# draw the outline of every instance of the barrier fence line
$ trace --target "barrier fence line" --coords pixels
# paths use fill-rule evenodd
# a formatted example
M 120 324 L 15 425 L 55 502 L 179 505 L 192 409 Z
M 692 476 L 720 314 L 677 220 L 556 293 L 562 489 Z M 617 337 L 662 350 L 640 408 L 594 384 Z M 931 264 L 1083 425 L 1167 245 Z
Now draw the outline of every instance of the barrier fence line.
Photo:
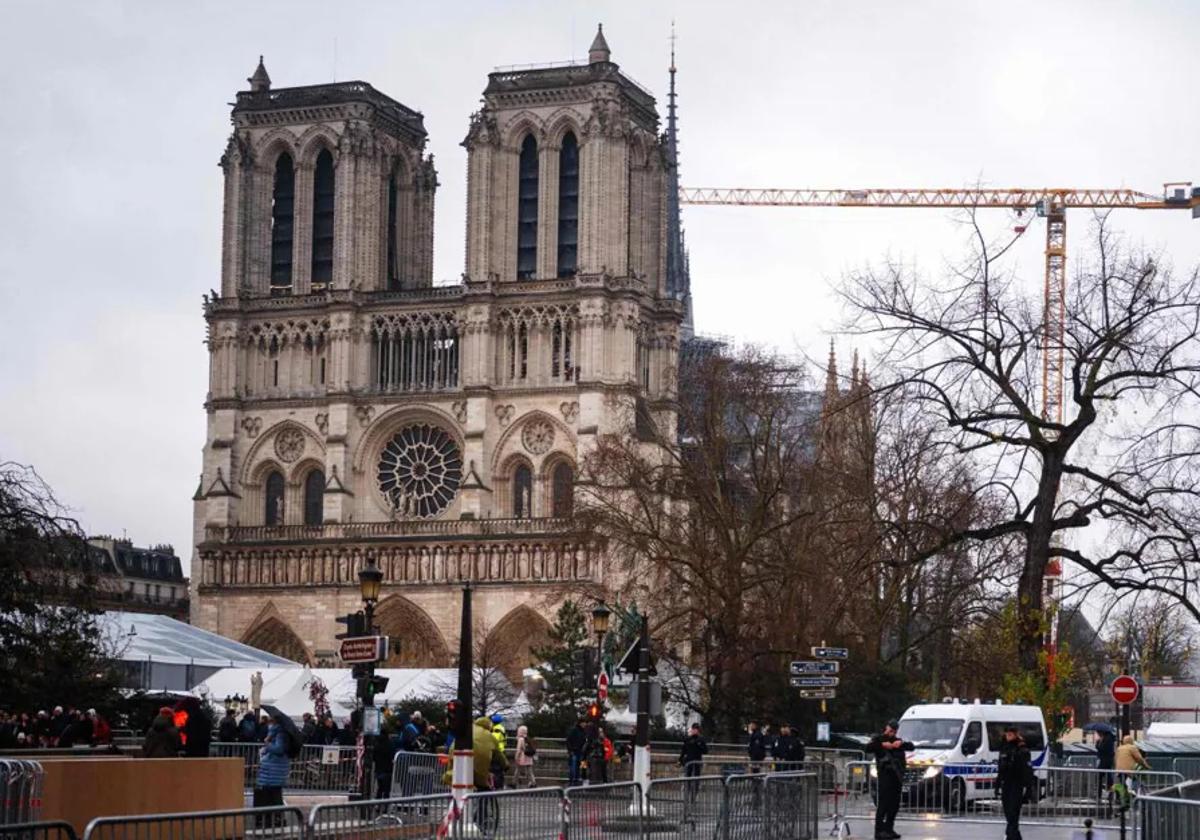
M 450 790 L 444 779 L 450 767 L 450 756 L 444 753 L 439 754 L 398 751 L 393 759 L 390 793 L 391 798 L 404 798 L 418 796 L 425 796 Z
M 1081 826 L 1084 819 L 1091 819 L 1096 826 L 1118 824 L 1122 808 L 1129 809 L 1133 794 L 1144 794 L 1182 783 L 1182 777 L 1175 772 L 1145 771 L 1118 773 L 1114 771 L 1067 767 L 1035 767 L 1034 778 L 1022 806 L 1022 823 Z M 943 820 L 983 822 L 1004 821 L 1003 810 L 996 781 L 996 765 L 963 763 L 959 764 L 910 764 L 899 784 L 899 819 L 928 819 L 932 814 Z M 879 780 L 875 765 L 864 762 L 848 769 L 845 788 L 846 794 L 837 813 L 853 824 L 873 818 L 879 795 Z
M 403 838 L 435 840 L 453 801 L 449 794 L 436 795 L 316 805 L 310 814 L 307 827 L 309 840 L 341 840 L 345 838 L 358 838 L 377 831 L 390 833 L 390 829 L 397 829 Z
M 494 838 L 534 838 L 555 840 L 566 835 L 568 809 L 564 790 L 560 788 L 535 788 L 531 789 L 469 793 L 466 799 L 462 815 L 453 824 L 452 837 L 482 836 L 490 840 Z
M 612 833 L 629 834 L 642 838 L 644 831 L 641 788 L 635 782 L 567 788 L 564 792 L 564 835 L 571 840 L 597 840 Z
M 38 761 L 19 759 L 0 759 L 0 794 L 3 798 L 0 804 L 0 826 L 10 824 L 36 822 L 40 817 L 42 788 L 44 777 L 44 769 Z
M 73 825 L 64 821 L 51 821 L 15 823 L 0 825 L 0 840 L 78 840 Z
M 266 808 L 121 817 L 102 817 L 94 819 L 86 827 L 83 840 L 178 840 L 183 837 L 192 840 L 240 840 L 253 832 L 268 834 L 274 840 L 304 840 L 306 832 L 305 820 L 300 809 L 293 807 Z

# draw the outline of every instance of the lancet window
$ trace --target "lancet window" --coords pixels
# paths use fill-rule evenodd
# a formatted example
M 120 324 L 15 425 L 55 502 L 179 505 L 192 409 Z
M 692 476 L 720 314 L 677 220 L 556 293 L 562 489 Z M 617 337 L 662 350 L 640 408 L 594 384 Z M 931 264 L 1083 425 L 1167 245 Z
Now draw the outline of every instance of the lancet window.
M 567 133 L 563 139 L 559 155 L 558 249 L 557 254 L 557 275 L 561 278 L 575 276 L 577 269 L 578 216 L 579 196 L 579 146 L 573 133 Z
M 323 471 L 319 469 L 314 469 L 307 474 L 304 484 L 304 524 L 308 526 L 320 526 L 323 521 L 323 502 L 325 483 L 325 479 Z
M 501 313 L 498 324 L 497 378 L 500 384 L 566 384 L 578 381 L 577 349 L 579 344 L 579 325 L 576 307 L 548 306 L 535 306 L 506 310 Z
M 517 279 L 531 279 L 535 276 L 537 260 L 539 168 L 537 143 L 532 135 L 527 135 L 522 143 L 519 160 L 518 199 L 518 208 Z
M 459 331 L 453 313 L 421 313 L 376 317 L 372 329 L 372 366 L 375 389 L 388 392 L 432 391 L 458 388 L 459 379 Z
M 271 214 L 271 259 L 270 292 L 273 296 L 289 294 L 292 286 L 292 276 L 294 220 L 295 178 L 293 158 L 284 152 L 277 160 L 274 177 Z
M 319 393 L 324 390 L 326 383 L 326 367 L 328 322 L 324 320 L 312 320 L 260 323 L 249 327 L 245 340 L 249 351 L 244 354 L 243 387 L 246 396 L 276 396 Z
M 311 289 L 318 292 L 328 287 L 333 278 L 334 224 L 335 196 L 335 178 L 332 154 L 324 148 L 317 156 L 314 175 L 313 188 Z
M 265 484 L 265 501 L 264 524 L 268 526 L 279 526 L 284 524 L 285 482 L 282 473 L 273 470 L 267 477 Z

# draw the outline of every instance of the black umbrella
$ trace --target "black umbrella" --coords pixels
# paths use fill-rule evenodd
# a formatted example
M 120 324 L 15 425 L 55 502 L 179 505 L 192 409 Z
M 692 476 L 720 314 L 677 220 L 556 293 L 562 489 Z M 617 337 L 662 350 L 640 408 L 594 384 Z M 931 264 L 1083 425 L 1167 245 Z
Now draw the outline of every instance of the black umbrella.
M 1102 722 L 1091 722 L 1082 727 L 1082 732 L 1106 732 L 1111 735 L 1116 735 L 1116 729 L 1110 724 Z
M 264 712 L 272 719 L 278 721 L 281 727 L 288 736 L 293 739 L 296 744 L 303 744 L 304 739 L 295 723 L 291 718 L 276 707 L 271 705 L 263 705 L 260 709 Z

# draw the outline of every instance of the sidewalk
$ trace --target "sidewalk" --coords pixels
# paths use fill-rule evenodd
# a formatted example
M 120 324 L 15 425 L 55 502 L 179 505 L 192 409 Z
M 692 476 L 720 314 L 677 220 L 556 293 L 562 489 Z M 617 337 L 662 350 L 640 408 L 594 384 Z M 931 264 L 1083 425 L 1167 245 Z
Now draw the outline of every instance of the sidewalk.
M 1004 823 L 972 823 L 935 820 L 923 821 L 896 820 L 895 828 L 904 840 L 1003 840 L 1005 833 Z M 1021 832 L 1023 840 L 1071 840 L 1075 831 L 1083 832 L 1082 826 L 1023 826 Z M 866 819 L 850 819 L 853 840 L 870 840 L 873 836 L 873 823 Z M 1094 840 L 1119 840 L 1119 829 L 1103 827 L 1094 830 Z M 828 822 L 822 824 L 817 836 L 823 836 L 828 830 Z M 1126 836 L 1131 840 L 1134 835 L 1131 827 Z

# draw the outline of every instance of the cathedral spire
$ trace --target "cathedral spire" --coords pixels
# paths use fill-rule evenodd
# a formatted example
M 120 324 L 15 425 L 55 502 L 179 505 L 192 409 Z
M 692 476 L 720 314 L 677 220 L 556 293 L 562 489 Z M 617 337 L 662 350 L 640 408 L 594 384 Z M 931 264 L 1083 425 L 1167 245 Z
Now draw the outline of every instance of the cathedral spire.
M 856 389 L 859 383 L 860 370 L 859 365 L 859 357 L 857 349 L 855 347 L 852 357 L 852 365 L 850 377 L 850 389 L 852 390 Z
M 589 49 L 589 64 L 606 62 L 610 61 L 611 52 L 603 33 L 602 23 L 599 24 L 597 33 Z
M 247 79 L 251 86 L 251 92 L 255 92 L 270 91 L 271 81 L 264 64 L 262 55 L 260 55 L 259 61 L 257 67 L 252 76 Z
M 679 176 L 678 134 L 676 96 L 675 31 L 672 23 L 670 56 L 667 125 L 667 166 L 668 170 L 667 189 L 668 228 L 667 235 L 666 285 L 668 294 L 684 302 L 683 338 L 691 337 L 693 329 L 690 288 L 690 276 L 684 241 L 679 196 L 680 183 Z
M 832 409 L 834 401 L 838 399 L 839 393 L 836 354 L 833 340 L 831 337 L 827 369 L 825 392 L 826 411 Z

